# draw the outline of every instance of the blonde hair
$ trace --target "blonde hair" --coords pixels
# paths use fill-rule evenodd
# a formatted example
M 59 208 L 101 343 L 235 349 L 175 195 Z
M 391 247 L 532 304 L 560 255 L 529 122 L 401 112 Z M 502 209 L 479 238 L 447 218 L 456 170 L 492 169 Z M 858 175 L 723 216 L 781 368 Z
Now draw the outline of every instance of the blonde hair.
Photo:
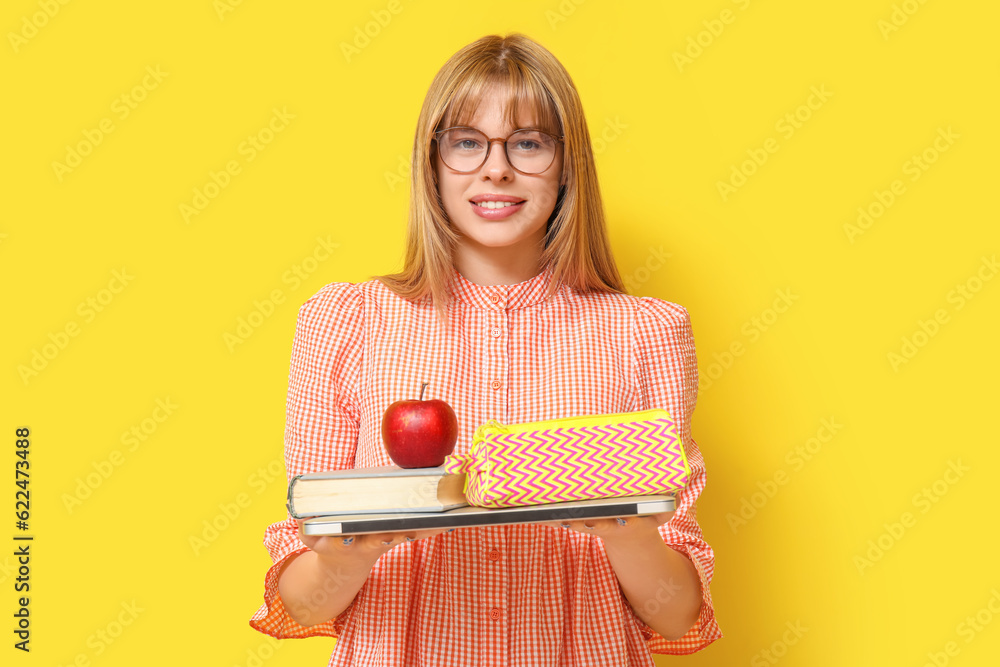
M 441 129 L 447 115 L 452 125 L 469 123 L 485 90 L 498 85 L 512 93 L 503 111 L 505 121 L 516 128 L 519 107 L 524 103 L 534 110 L 538 128 L 564 136 L 563 174 L 555 207 L 548 222 L 540 265 L 552 268 L 551 295 L 564 283 L 582 291 L 625 292 L 609 243 L 591 141 L 579 95 L 566 69 L 548 50 L 521 33 L 511 33 L 505 36 L 488 35 L 466 46 L 453 55 L 437 73 L 428 90 L 418 120 L 413 148 L 410 193 L 411 198 L 404 265 L 399 273 L 373 276 L 402 298 L 413 300 L 429 299 L 443 321 L 450 296 L 454 248 L 460 238 L 450 226 L 437 189 L 435 130 Z

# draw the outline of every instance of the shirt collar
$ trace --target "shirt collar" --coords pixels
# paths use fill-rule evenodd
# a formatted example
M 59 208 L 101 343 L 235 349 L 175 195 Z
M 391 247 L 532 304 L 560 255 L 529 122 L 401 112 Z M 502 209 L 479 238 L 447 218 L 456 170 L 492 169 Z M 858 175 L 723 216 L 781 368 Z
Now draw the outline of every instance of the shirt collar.
M 480 285 L 473 283 L 452 267 L 452 293 L 457 300 L 474 307 L 493 310 L 509 310 L 531 306 L 545 300 L 551 281 L 551 269 L 547 266 L 534 277 L 513 285 Z

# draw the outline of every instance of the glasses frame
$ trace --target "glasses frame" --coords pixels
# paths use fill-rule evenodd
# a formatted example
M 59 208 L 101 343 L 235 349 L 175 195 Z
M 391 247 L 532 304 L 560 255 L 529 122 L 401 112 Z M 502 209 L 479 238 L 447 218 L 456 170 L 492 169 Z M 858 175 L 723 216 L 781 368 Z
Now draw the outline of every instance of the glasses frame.
M 531 127 L 516 129 L 505 138 L 498 137 L 490 139 L 487 134 L 472 126 L 454 126 L 435 131 L 431 141 L 438 142 L 438 154 L 445 166 L 457 173 L 467 174 L 479 171 L 488 159 L 494 142 L 502 142 L 504 149 L 504 156 L 509 166 L 517 172 L 526 175 L 539 175 L 545 173 L 551 167 L 555 160 L 555 153 L 553 153 L 552 161 L 541 172 L 526 172 L 519 169 L 512 164 L 508 151 L 507 142 L 513 135 L 523 131 L 529 131 L 541 133 L 553 139 L 558 143 L 564 143 L 565 135 L 556 135 L 540 129 Z M 487 149 L 482 161 L 476 168 L 464 171 L 453 168 L 445 162 L 440 149 L 439 137 L 448 130 L 463 129 L 473 130 L 487 138 Z

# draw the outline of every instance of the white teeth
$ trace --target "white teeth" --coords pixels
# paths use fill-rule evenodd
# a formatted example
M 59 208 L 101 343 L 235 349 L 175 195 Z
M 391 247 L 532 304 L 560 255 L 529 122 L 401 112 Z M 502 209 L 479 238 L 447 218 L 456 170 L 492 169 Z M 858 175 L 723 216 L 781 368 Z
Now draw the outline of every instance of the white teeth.
M 476 205 L 482 207 L 492 209 L 507 207 L 515 205 L 515 202 L 488 201 L 487 201 L 477 202 Z

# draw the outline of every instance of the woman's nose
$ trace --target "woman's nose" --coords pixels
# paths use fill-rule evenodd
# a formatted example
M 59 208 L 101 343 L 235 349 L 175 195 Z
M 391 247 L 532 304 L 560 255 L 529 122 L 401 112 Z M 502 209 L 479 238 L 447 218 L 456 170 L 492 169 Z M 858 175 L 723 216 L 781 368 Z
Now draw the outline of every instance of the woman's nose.
M 490 149 L 482 168 L 488 178 L 495 180 L 513 176 L 513 170 L 506 158 L 504 142 L 500 140 L 494 140 L 490 142 Z

